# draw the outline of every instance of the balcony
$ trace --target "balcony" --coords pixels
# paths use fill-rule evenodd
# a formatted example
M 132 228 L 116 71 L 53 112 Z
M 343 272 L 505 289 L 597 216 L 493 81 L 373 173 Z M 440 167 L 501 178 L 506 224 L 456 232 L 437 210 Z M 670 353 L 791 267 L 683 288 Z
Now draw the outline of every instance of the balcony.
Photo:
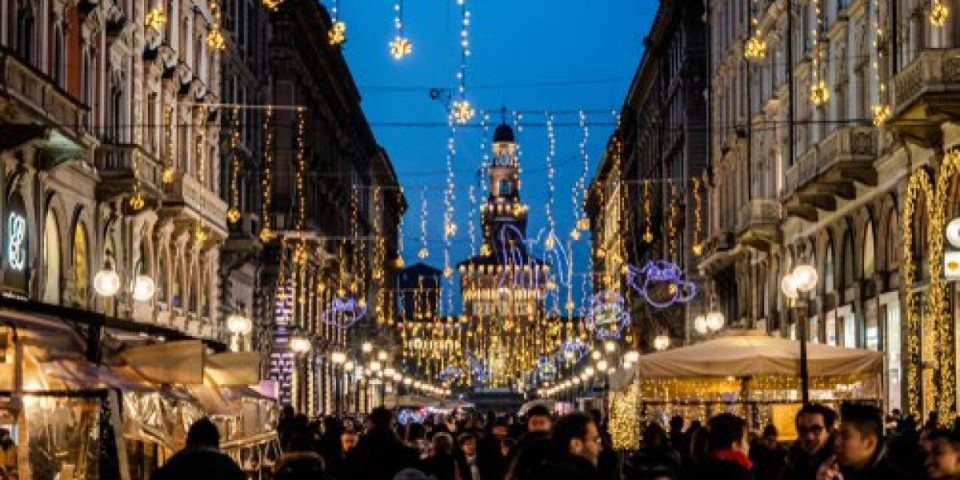
M 817 145 L 800 155 L 797 162 L 786 171 L 784 203 L 786 215 L 799 217 L 812 221 L 817 220 L 819 210 L 836 211 L 838 199 L 851 200 L 856 197 L 856 185 L 877 186 L 877 174 L 873 164 L 879 152 L 879 135 L 876 129 L 868 127 L 851 127 L 836 129 Z
M 56 86 L 51 78 L 24 61 L 6 46 L 0 46 L 0 114 L 0 151 L 15 148 L 29 141 L 38 140 L 44 155 L 44 168 L 48 169 L 65 161 L 83 157 L 86 145 L 94 143 L 86 131 L 88 109 L 68 93 Z
M 778 200 L 763 198 L 758 198 L 749 200 L 739 211 L 737 218 L 737 241 L 741 244 L 756 248 L 765 251 L 772 245 L 780 241 L 780 231 L 779 226 L 781 218 L 781 206 Z
M 171 218 L 178 223 L 191 224 L 202 223 L 206 230 L 213 235 L 215 241 L 221 241 L 225 239 L 228 233 L 226 220 L 227 204 L 215 192 L 200 184 L 192 175 L 188 175 L 181 172 L 174 172 L 174 182 L 164 186 L 164 194 L 162 206 L 160 210 L 161 216 Z
M 133 144 L 123 144 L 119 145 L 105 144 L 97 148 L 94 155 L 95 165 L 100 175 L 101 181 L 97 186 L 97 198 L 104 200 L 132 192 L 135 179 L 139 179 L 141 192 L 150 200 L 154 200 L 154 205 L 162 196 L 160 179 L 162 170 L 162 166 L 156 158 L 141 147 Z
M 917 57 L 891 80 L 891 117 L 889 121 L 890 126 L 901 134 L 925 147 L 940 145 L 942 133 L 939 126 L 946 121 L 955 121 L 960 118 L 960 47 L 947 49 L 928 49 L 920 51 Z

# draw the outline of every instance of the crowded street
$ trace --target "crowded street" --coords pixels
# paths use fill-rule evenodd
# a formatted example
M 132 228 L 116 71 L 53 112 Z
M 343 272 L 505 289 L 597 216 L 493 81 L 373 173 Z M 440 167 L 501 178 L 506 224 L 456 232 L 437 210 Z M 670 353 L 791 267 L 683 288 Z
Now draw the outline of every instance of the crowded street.
M 0 0 L 0 480 L 960 480 L 960 0 Z

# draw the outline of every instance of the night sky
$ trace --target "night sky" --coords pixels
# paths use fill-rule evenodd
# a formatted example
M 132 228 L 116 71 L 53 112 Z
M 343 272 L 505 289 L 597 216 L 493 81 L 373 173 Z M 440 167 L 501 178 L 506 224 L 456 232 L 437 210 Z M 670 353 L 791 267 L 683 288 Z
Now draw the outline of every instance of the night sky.
M 658 4 L 655 0 L 465 0 L 472 17 L 469 32 L 471 54 L 467 60 L 466 88 L 468 101 L 479 111 L 472 121 L 457 128 L 453 161 L 457 231 L 450 249 L 451 266 L 470 256 L 469 224 L 471 204 L 467 189 L 474 184 L 478 202 L 482 200 L 477 173 L 483 159 L 481 118 L 484 112 L 490 114 L 487 151 L 494 127 L 501 122 L 501 107 L 507 108 L 506 123 L 519 122 L 518 143 L 521 150 L 521 198 L 530 205 L 528 237 L 547 227 L 545 211 L 549 198 L 546 161 L 548 146 L 546 111 L 554 112 L 555 138 L 553 211 L 558 235 L 566 241 L 575 223 L 571 190 L 584 169 L 578 145 L 583 134 L 576 111 L 585 110 L 588 130 L 589 183 L 643 53 L 643 42 Z M 340 0 L 340 17 L 347 25 L 347 41 L 342 48 L 362 96 L 362 106 L 377 138 L 391 158 L 410 205 L 403 224 L 404 256 L 407 266 L 421 260 L 416 256 L 420 247 L 421 191 L 426 188 L 428 207 L 427 245 L 431 254 L 425 262 L 442 269 L 444 261 L 443 217 L 449 132 L 445 101 L 430 99 L 431 88 L 456 90 L 456 75 L 460 62 L 460 9 L 455 0 L 407 0 L 403 3 L 405 34 L 413 44 L 413 54 L 398 61 L 388 54 L 388 42 L 394 38 L 394 0 Z M 574 268 L 579 274 L 588 271 L 589 235 L 574 244 Z M 581 303 L 583 278 L 575 278 L 574 298 Z M 453 297 L 454 311 L 459 311 L 457 297 Z

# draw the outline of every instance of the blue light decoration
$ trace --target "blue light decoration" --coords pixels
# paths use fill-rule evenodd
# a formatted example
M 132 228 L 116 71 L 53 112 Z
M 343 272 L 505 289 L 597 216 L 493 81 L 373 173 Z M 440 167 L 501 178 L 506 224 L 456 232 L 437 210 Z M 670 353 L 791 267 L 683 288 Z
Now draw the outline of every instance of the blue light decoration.
M 402 409 L 398 414 L 398 422 L 402 425 L 407 425 L 413 423 L 422 423 L 424 419 L 424 415 L 421 412 L 409 409 Z
M 615 291 L 605 290 L 592 296 L 586 320 L 586 327 L 593 332 L 594 337 L 598 339 L 616 339 L 620 338 L 622 331 L 630 322 L 630 316 L 625 305 L 625 300 L 622 295 Z
M 539 359 L 536 369 L 537 371 L 537 375 L 541 381 L 552 381 L 557 377 L 558 369 L 552 357 L 544 356 Z
M 323 323 L 343 329 L 348 329 L 364 318 L 367 312 L 367 306 L 351 296 L 335 298 L 329 307 L 322 313 L 321 320 Z
M 556 353 L 557 359 L 561 361 L 569 361 L 575 363 L 584 357 L 589 352 L 590 346 L 589 344 L 579 339 L 564 342 L 560 349 Z
M 687 303 L 696 296 L 696 288 L 695 284 L 684 279 L 683 271 L 675 264 L 666 260 L 649 261 L 643 268 L 638 268 L 632 265 L 627 266 L 627 279 L 630 286 L 643 297 L 645 301 L 654 307 L 660 309 L 669 307 L 678 303 Z M 655 288 L 658 293 L 653 293 Z
M 468 363 L 470 368 L 471 373 L 475 380 L 481 382 L 488 382 L 491 378 L 490 370 L 483 358 L 471 354 L 468 359 Z
M 462 372 L 460 368 L 453 366 L 447 366 L 439 373 L 437 378 L 441 382 L 453 381 L 461 376 Z

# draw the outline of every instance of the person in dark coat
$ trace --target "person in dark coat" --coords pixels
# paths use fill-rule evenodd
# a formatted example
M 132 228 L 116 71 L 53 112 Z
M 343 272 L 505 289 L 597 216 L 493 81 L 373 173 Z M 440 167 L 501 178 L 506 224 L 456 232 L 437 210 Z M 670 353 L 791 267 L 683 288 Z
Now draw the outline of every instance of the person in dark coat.
M 933 480 L 960 480 L 960 431 L 955 429 L 951 431 L 945 430 L 937 430 L 930 436 L 931 447 L 925 461 L 925 470 L 926 478 Z
M 600 480 L 597 465 L 602 448 L 599 429 L 590 416 L 580 412 L 574 412 L 566 415 L 557 421 L 553 428 L 549 441 L 550 451 L 547 459 L 521 472 L 519 479 L 524 480 Z
M 378 407 L 371 412 L 368 418 L 371 427 L 361 438 L 357 446 L 348 457 L 348 461 L 357 479 L 372 480 L 391 480 L 396 473 L 406 468 L 414 468 L 418 461 L 418 452 L 404 445 L 396 436 L 395 432 L 391 429 L 392 415 L 390 410 L 383 407 Z
M 834 449 L 835 454 L 819 467 L 816 480 L 908 480 L 912 478 L 896 468 L 889 460 L 884 442 L 884 431 L 881 411 L 876 406 L 846 402 L 841 405 L 840 412 L 841 421 Z
M 228 456 L 219 450 L 220 436 L 217 427 L 207 417 L 197 420 L 190 428 L 187 435 L 185 448 L 175 454 L 159 469 L 151 476 L 151 480 L 246 480 L 246 476 L 242 469 Z
M 631 462 L 636 471 L 646 471 L 664 467 L 677 475 L 681 466 L 681 458 L 679 453 L 669 445 L 667 434 L 659 424 L 651 423 L 643 430 L 642 443 L 643 447 L 638 450 Z
M 505 419 L 501 418 L 493 421 L 490 427 L 490 433 L 479 440 L 477 444 L 477 457 L 476 461 L 481 475 L 481 480 L 503 480 L 512 459 L 511 455 L 504 455 L 504 442 L 508 440 L 508 424 Z
M 539 463 L 547 457 L 550 447 L 549 437 L 552 425 L 552 419 L 549 409 L 542 405 L 534 405 L 526 415 L 526 432 L 519 439 L 516 456 L 510 464 L 510 469 L 505 478 L 509 480 L 516 480 L 522 472 L 532 465 Z
M 330 480 L 331 478 L 326 472 L 323 458 L 316 452 L 295 451 L 295 452 L 284 453 L 280 458 L 275 466 L 273 480 Z
M 339 421 L 334 416 L 328 416 L 323 419 L 323 431 L 317 442 L 317 449 L 319 453 L 329 465 L 331 459 L 335 458 L 341 454 L 341 440 L 342 429 Z
M 778 480 L 815 480 L 820 465 L 828 459 L 833 453 L 834 438 L 833 433 L 836 421 L 836 412 L 828 407 L 814 403 L 803 406 L 795 417 L 795 425 L 798 437 L 788 451 L 784 467 L 781 472 Z
M 785 460 L 787 455 L 787 450 L 777 442 L 778 432 L 774 425 L 768 424 L 764 429 L 762 435 L 755 445 L 751 447 L 750 454 L 751 461 L 753 462 L 753 472 L 757 480 L 776 480 L 778 479 L 785 464 Z
M 726 413 L 712 417 L 707 423 L 709 452 L 708 456 L 699 466 L 693 477 L 694 480 L 755 480 L 752 470 L 752 463 L 749 457 L 749 432 L 747 424 L 744 419 L 732 414 Z
M 333 457 L 326 459 L 326 470 L 335 480 L 351 480 L 357 477 L 352 469 L 352 465 L 349 461 L 349 457 L 359 441 L 359 433 L 352 428 L 347 428 L 341 434 L 339 452 Z
M 603 421 L 602 414 L 599 409 L 591 409 L 590 414 L 600 431 L 601 443 L 602 448 L 599 456 L 597 465 L 601 480 L 620 480 L 622 473 L 621 463 L 619 456 L 613 448 L 612 437 L 606 425 Z

